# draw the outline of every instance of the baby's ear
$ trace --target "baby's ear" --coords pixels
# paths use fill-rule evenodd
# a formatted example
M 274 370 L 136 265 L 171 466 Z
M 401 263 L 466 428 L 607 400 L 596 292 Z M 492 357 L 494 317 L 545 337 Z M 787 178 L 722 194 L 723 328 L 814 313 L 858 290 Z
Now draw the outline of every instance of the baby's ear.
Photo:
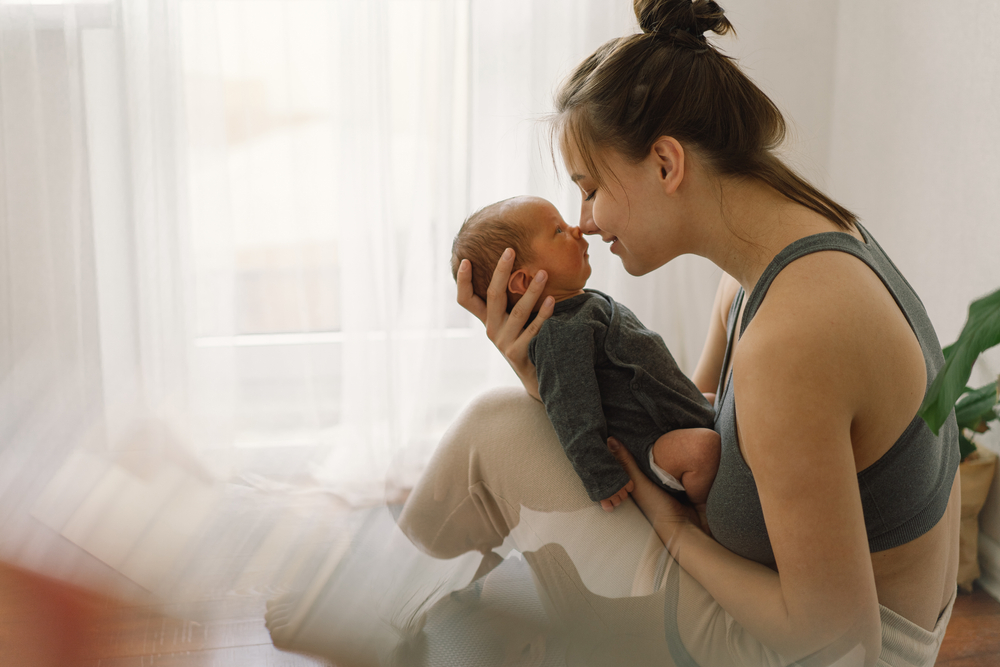
M 511 293 L 521 295 L 525 294 L 533 278 L 526 269 L 520 268 L 513 272 L 509 278 L 507 287 Z

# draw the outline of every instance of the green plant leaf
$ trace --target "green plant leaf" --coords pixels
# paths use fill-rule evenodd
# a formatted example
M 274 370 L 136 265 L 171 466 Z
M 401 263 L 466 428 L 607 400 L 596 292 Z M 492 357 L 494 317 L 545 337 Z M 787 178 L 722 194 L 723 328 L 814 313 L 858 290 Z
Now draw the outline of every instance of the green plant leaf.
M 970 304 L 968 319 L 957 341 L 945 350 L 945 364 L 935 378 L 928 391 L 919 413 L 936 435 L 949 415 L 957 400 L 963 393 L 973 365 L 981 352 L 1000 343 L 1000 289 Z
M 980 422 L 988 422 L 998 418 L 994 409 L 998 400 L 998 390 L 996 381 L 974 390 L 968 390 L 955 405 L 956 418 L 960 428 L 976 429 Z

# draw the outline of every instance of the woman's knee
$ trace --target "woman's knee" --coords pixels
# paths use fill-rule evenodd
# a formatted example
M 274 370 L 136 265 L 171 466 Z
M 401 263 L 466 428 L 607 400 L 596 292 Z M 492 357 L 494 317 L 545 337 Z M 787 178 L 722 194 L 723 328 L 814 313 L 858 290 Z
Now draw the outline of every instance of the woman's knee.
M 487 551 L 499 545 L 506 533 L 503 527 L 507 520 L 517 522 L 513 517 L 498 517 L 497 507 L 506 507 L 506 503 L 494 496 L 493 488 L 517 487 L 521 476 L 511 463 L 510 454 L 520 444 L 538 439 L 519 436 L 525 423 L 537 425 L 540 405 L 521 389 L 505 387 L 486 391 L 465 407 L 443 436 L 418 483 L 412 491 L 399 518 L 400 528 L 421 548 L 437 557 L 449 558 L 470 550 Z M 547 420 L 542 409 L 541 418 Z
M 435 452 L 435 459 L 443 457 L 467 460 L 469 456 L 490 460 L 498 456 L 505 456 L 521 445 L 528 445 L 556 438 L 541 403 L 533 399 L 521 387 L 497 387 L 489 390 L 474 398 L 460 413 L 444 435 Z

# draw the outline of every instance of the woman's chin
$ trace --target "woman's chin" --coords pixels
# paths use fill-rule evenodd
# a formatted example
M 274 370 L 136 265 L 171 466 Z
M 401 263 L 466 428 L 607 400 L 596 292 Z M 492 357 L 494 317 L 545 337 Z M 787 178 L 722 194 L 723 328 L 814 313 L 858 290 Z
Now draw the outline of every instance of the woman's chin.
M 672 255 L 662 260 L 650 258 L 642 259 L 633 255 L 626 249 L 622 247 L 612 248 L 612 252 L 619 258 L 626 272 L 633 276 L 641 276 L 651 272 L 664 265 L 676 257 L 676 255 Z
M 619 255 L 618 256 L 626 272 L 633 276 L 643 276 L 657 267 L 649 266 L 644 263 L 639 261 L 629 254 L 624 253 Z

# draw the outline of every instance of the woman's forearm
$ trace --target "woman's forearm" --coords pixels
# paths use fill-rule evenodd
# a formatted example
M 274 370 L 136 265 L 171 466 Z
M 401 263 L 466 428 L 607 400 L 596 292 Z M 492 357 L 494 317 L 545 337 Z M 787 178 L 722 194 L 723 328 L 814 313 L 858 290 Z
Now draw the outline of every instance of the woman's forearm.
M 817 665 L 831 664 L 846 654 L 852 654 L 852 659 L 843 664 L 872 665 L 877 661 L 881 645 L 880 615 L 874 590 L 870 600 L 860 600 L 844 614 L 844 609 L 826 608 L 816 600 L 803 602 L 796 594 L 787 595 L 778 572 L 733 553 L 692 524 L 685 524 L 682 528 L 675 525 L 668 531 L 657 530 L 677 561 L 739 624 L 763 643 L 791 661 L 798 661 L 813 656 L 800 664 Z

